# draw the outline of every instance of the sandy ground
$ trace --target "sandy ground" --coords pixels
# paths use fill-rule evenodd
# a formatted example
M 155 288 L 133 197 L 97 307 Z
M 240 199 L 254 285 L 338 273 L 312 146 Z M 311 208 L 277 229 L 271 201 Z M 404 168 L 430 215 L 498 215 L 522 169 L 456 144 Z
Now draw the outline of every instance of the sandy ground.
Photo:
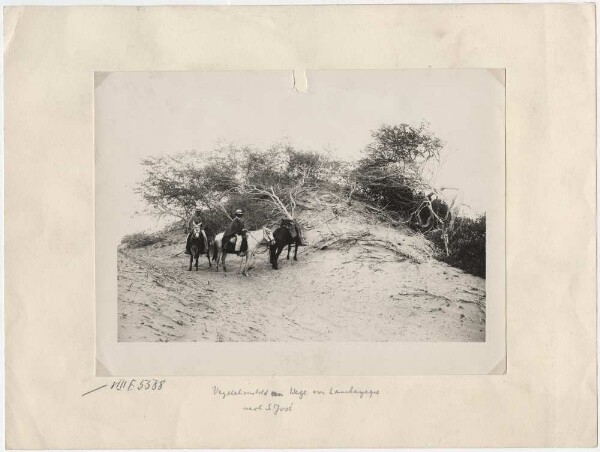
M 286 260 L 283 252 L 279 271 L 271 270 L 267 253 L 256 255 L 254 267 L 247 278 L 238 273 L 240 258 L 228 256 L 228 273 L 218 272 L 204 258 L 199 271 L 187 272 L 188 262 L 180 244 L 159 244 L 139 249 L 120 248 L 118 255 L 118 291 L 119 341 L 485 341 L 485 281 L 432 259 L 418 263 L 410 259 L 401 259 L 389 250 L 367 246 L 353 246 L 346 249 L 327 249 L 301 248 L 297 262 Z

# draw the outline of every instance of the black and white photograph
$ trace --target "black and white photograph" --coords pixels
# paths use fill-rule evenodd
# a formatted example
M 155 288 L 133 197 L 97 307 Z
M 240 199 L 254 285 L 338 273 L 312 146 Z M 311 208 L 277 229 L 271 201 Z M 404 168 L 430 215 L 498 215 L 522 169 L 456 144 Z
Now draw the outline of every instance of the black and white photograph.
M 184 5 L 11 6 L 4 9 L 4 56 L 5 236 L 5 448 L 29 450 L 235 449 L 266 450 L 596 447 L 598 437 L 597 312 L 597 11 L 594 4 L 415 4 L 405 3 L 221 4 L 201 2 Z
M 97 208 L 97 218 L 111 217 L 116 255 L 117 303 L 116 321 L 119 342 L 486 342 L 486 282 L 486 266 L 490 204 L 502 202 L 504 194 L 492 183 L 493 161 L 504 145 L 504 72 L 492 70 L 431 70 L 391 71 L 124 72 L 95 74 L 95 136 L 97 165 L 111 177 L 96 177 L 96 193 L 113 201 Z M 107 153 L 117 157 L 103 161 Z

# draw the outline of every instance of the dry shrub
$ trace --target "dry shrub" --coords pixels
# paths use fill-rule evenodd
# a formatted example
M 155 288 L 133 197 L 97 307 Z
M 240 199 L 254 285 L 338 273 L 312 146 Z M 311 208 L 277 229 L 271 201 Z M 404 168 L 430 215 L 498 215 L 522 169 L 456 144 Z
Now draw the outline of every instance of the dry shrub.
M 146 233 L 142 232 L 140 233 L 136 233 L 124 236 L 121 243 L 129 248 L 140 248 L 145 247 L 159 243 L 164 241 L 164 236 L 159 233 Z
M 437 257 L 438 259 L 463 270 L 473 275 L 485 278 L 486 274 L 486 216 L 484 215 L 474 219 L 460 217 L 456 219 L 454 230 L 449 234 L 449 255 L 440 252 Z M 443 250 L 443 241 L 440 234 L 433 234 L 431 238 L 434 243 Z

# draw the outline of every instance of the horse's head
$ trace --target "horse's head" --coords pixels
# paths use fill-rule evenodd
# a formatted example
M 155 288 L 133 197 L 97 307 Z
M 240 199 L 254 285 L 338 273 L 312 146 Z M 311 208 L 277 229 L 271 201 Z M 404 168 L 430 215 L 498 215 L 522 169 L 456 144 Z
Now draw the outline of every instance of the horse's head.
M 201 228 L 202 222 L 198 223 L 195 223 L 194 221 L 192 233 L 194 238 L 199 238 L 201 234 Z
M 280 226 L 291 230 L 294 226 L 294 220 L 287 218 L 285 218 L 281 220 L 281 224 Z
M 266 243 L 270 246 L 275 244 L 276 243 L 272 232 L 270 228 L 269 228 L 265 226 L 263 228 L 263 237 Z

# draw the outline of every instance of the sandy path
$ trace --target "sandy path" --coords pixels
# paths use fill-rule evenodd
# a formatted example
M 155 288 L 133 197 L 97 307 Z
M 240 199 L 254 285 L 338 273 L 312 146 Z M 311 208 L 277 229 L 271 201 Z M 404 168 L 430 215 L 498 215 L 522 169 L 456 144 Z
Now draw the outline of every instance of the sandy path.
M 186 258 L 182 255 L 176 255 L 181 246 L 167 245 L 119 252 L 119 341 L 485 341 L 485 281 L 433 260 L 421 264 L 393 259 L 382 250 L 362 249 L 312 251 L 305 248 L 296 262 L 280 259 L 280 271 L 271 270 L 266 254 L 258 255 L 250 277 L 246 278 L 238 273 L 239 258 L 229 256 L 228 273 L 209 271 L 206 259 L 200 263 L 201 270 L 188 272 Z

